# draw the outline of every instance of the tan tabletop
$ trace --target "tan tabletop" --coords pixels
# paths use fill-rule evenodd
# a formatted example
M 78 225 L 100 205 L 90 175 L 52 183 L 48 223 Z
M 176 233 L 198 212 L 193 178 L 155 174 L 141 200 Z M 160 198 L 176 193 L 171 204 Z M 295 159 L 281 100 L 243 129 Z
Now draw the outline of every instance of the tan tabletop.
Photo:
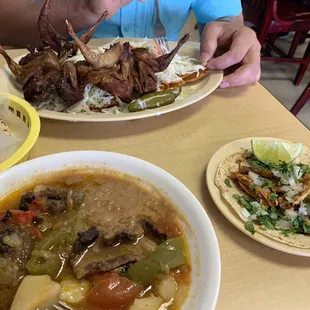
M 255 136 L 267 136 L 299 141 L 310 145 L 310 132 L 291 114 L 266 90 L 259 84 L 254 86 L 228 90 L 218 90 L 201 102 L 182 110 L 157 117 L 141 120 L 111 123 L 74 123 L 46 120 L 42 119 L 42 128 L 40 137 L 31 154 L 31 158 L 58 152 L 77 150 L 108 150 L 138 157 L 159 166 L 175 176 L 189 188 L 204 206 L 214 226 L 218 238 L 222 261 L 222 280 L 217 310 L 253 310 L 272 309 L 276 310 L 293 309 L 310 309 L 310 303 L 308 298 L 309 288 L 310 260 L 276 251 L 258 243 L 246 236 L 231 225 L 216 208 L 207 191 L 205 181 L 205 170 L 209 160 L 216 150 L 230 141 L 241 138 Z M 15 57 L 25 52 L 20 50 L 9 51 Z M 1 57 L 0 66 L 4 63 Z

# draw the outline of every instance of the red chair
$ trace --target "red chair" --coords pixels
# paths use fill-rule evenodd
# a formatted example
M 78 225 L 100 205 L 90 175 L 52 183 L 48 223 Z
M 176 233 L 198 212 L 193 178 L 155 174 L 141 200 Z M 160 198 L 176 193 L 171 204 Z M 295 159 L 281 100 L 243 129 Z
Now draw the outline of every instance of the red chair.
M 298 113 L 300 111 L 310 98 L 310 81 L 306 88 L 301 95 L 293 107 L 292 106 L 291 112 L 296 116 Z
M 255 26 L 257 33 L 258 39 L 263 46 L 262 53 L 262 61 L 287 62 L 300 64 L 297 74 L 294 81 L 294 85 L 299 85 L 305 73 L 310 62 L 310 41 L 302 59 L 294 57 L 296 49 L 302 38 L 302 36 L 310 31 L 310 0 L 305 3 L 305 0 L 302 0 L 304 4 L 298 4 L 301 0 L 243 0 L 243 5 L 245 21 Z M 295 32 L 295 34 L 289 53 L 287 54 L 274 45 L 279 33 L 283 33 L 284 32 Z M 276 57 L 270 55 L 271 49 L 280 56 Z

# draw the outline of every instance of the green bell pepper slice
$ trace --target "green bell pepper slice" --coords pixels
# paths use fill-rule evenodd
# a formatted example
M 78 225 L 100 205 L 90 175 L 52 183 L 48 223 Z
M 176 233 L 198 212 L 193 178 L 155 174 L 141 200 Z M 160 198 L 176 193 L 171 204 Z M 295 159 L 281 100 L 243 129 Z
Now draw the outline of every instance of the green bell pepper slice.
M 129 268 L 125 274 L 125 276 L 131 280 L 144 286 L 152 281 L 158 274 L 163 273 L 167 273 L 171 269 L 183 265 L 187 263 L 183 245 L 183 241 L 181 237 L 170 239 L 165 242 L 161 244 L 149 255 L 140 261 L 134 264 Z

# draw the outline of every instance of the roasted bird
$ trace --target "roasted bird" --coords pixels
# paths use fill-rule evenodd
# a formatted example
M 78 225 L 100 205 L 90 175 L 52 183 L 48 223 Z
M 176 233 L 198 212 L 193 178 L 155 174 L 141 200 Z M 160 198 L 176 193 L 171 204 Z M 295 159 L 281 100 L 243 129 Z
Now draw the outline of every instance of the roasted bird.
M 188 34 L 184 36 L 170 53 L 156 58 L 149 53 L 148 49 L 138 48 L 131 51 L 128 42 L 114 44 L 103 53 L 99 53 L 86 46 L 98 26 L 107 16 L 107 12 L 104 12 L 96 24 L 84 33 L 81 37 L 77 36 L 71 24 L 66 20 L 68 33 L 74 40 L 71 41 L 59 34 L 50 22 L 49 16 L 52 0 L 46 0 L 38 18 L 38 27 L 41 43 L 37 48 L 28 47 L 29 53 L 17 64 L 0 45 L 0 52 L 7 62 L 9 68 L 18 82 L 22 85 L 25 99 L 37 106 L 56 94 L 64 104 L 64 110 L 83 99 L 85 87 L 90 84 L 94 85 L 127 103 L 144 95 L 158 90 L 158 81 L 155 73 L 161 72 L 167 68 L 181 47 L 189 38 Z M 70 62 L 70 57 L 75 56 L 79 48 L 86 61 Z

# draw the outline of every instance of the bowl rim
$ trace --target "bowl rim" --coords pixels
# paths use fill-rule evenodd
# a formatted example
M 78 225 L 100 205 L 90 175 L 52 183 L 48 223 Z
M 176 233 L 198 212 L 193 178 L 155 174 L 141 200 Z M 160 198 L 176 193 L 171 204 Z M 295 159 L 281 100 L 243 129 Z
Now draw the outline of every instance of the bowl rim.
M 104 156 L 113 156 L 117 157 L 121 160 L 128 160 L 133 161 L 138 165 L 142 165 L 153 172 L 162 179 L 174 184 L 179 190 L 191 200 L 194 205 L 191 205 L 194 209 L 197 219 L 201 223 L 200 227 L 201 233 L 206 233 L 212 242 L 212 251 L 215 258 L 214 264 L 212 267 L 215 271 L 212 286 L 214 289 L 212 293 L 213 297 L 212 306 L 207 310 L 215 310 L 217 303 L 220 289 L 221 279 L 221 258 L 219 246 L 215 231 L 209 216 L 200 202 L 196 197 L 184 184 L 171 174 L 158 166 L 136 157 L 114 152 L 106 151 L 95 151 L 89 150 L 85 151 L 76 151 L 62 152 L 38 157 L 12 167 L 0 173 L 0 184 L 4 178 L 10 178 L 10 175 L 16 175 L 20 176 L 25 166 L 29 171 L 31 167 L 35 176 L 40 173 L 40 168 L 37 166 L 45 166 L 41 164 L 57 161 L 53 170 L 43 172 L 44 175 L 53 172 L 68 170 L 74 167 L 78 169 L 85 167 L 94 168 L 105 168 L 127 174 L 131 176 L 137 177 L 126 171 L 122 171 L 121 169 L 113 168 L 105 164 Z M 85 158 L 89 158 L 92 156 L 98 159 L 100 156 L 101 165 L 92 164 L 91 159 L 89 160 L 89 164 L 85 163 Z M 202 288 L 202 292 L 198 293 L 204 304 L 206 301 L 206 289 Z M 164 191 L 157 185 L 145 178 L 146 181 L 162 191 Z M 70 158 L 71 161 L 69 165 L 65 162 L 65 158 Z M 165 195 L 173 201 L 172 197 L 170 197 L 169 193 L 164 192 Z M 193 296 L 194 300 L 198 292 L 194 292 Z M 177 203 L 176 206 L 182 213 L 182 209 L 179 209 Z M 196 243 L 201 245 L 201 241 Z M 194 233 L 197 239 L 198 235 Z M 189 225 L 192 224 L 188 220 Z M 81 159 L 83 163 L 79 162 Z M 65 164 L 66 166 L 61 166 Z
M 21 98 L 4 92 L 0 92 L 0 96 L 4 96 L 13 101 L 24 108 L 27 113 L 29 117 L 30 122 L 29 131 L 27 137 L 24 142 L 13 155 L 8 158 L 0 163 L 0 172 L 10 168 L 20 162 L 30 151 L 36 142 L 39 136 L 41 125 L 39 116 L 37 112 L 28 102 Z

